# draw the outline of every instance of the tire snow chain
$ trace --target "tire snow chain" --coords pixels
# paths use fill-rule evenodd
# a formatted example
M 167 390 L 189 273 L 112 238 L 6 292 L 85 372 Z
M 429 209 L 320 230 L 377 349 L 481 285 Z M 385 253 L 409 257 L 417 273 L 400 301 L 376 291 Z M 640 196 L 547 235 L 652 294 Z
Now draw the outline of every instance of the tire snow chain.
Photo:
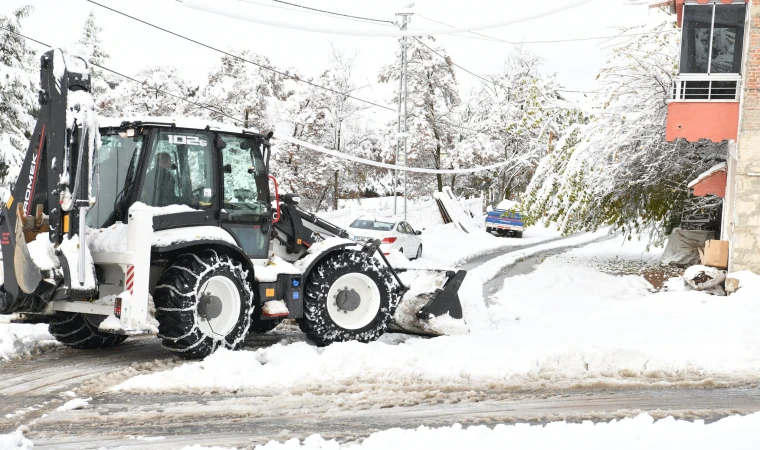
M 403 283 L 398 275 L 396 271 L 391 265 L 387 258 L 379 248 L 380 241 L 376 239 L 367 242 L 361 250 L 370 256 L 372 256 L 376 251 L 378 255 L 379 254 L 385 264 L 386 265 L 397 282 L 398 283 L 397 292 L 403 296 L 407 292 L 411 289 Z

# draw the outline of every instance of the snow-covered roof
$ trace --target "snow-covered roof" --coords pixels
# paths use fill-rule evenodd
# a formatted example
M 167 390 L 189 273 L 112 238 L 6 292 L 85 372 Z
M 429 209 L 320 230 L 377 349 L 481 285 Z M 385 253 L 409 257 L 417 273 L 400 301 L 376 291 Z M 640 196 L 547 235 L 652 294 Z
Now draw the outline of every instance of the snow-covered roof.
M 706 171 L 699 175 L 696 179 L 692 181 L 688 184 L 688 188 L 691 188 L 712 175 L 718 172 L 725 171 L 727 170 L 727 162 L 722 162 L 715 165 Z
M 500 210 L 507 210 L 516 209 L 518 205 L 518 203 L 514 201 L 510 200 L 502 200 L 497 206 L 495 209 Z
M 242 133 L 244 132 L 258 134 L 263 134 L 258 131 L 201 118 L 194 117 L 143 116 L 113 118 L 109 117 L 99 117 L 99 127 L 120 127 L 123 122 L 128 122 L 159 123 L 170 123 L 179 128 L 204 129 L 208 126 L 211 130 L 236 133 Z

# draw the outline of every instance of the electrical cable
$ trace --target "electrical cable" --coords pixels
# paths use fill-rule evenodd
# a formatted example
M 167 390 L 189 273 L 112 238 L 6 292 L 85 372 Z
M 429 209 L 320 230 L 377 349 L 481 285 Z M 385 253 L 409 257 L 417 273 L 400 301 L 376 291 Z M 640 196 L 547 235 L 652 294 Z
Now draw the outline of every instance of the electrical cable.
M 193 105 L 213 112 L 240 123 L 244 123 L 244 120 L 237 118 L 217 109 L 211 105 L 193 101 L 181 96 L 173 94 L 163 89 L 147 86 L 145 86 L 143 82 L 137 79 L 101 65 L 95 64 L 91 64 L 91 65 L 141 85 L 145 89 L 158 92 Z M 0 29 L 7 31 L 48 48 L 52 48 L 52 46 L 48 44 L 4 27 L 0 26 Z
M 417 173 L 434 174 L 465 174 L 497 169 L 511 163 L 506 162 L 472 168 L 460 169 L 432 169 L 401 166 L 374 161 L 338 152 L 338 151 L 325 148 L 287 135 L 283 135 L 275 138 L 297 145 L 325 154 L 339 158 L 363 164 L 385 169 L 397 170 Z
M 181 2 L 185 7 L 232 18 L 266 25 L 297 30 L 340 35 L 393 37 L 443 35 L 465 32 L 478 31 L 491 28 L 506 26 L 542 18 L 586 4 L 595 0 L 565 0 L 559 5 L 548 10 L 540 11 L 520 17 L 507 19 L 500 19 L 489 22 L 473 25 L 456 27 L 449 29 L 410 30 L 398 30 L 360 29 L 342 29 L 316 24 L 294 24 L 290 21 L 277 19 L 231 7 L 230 0 L 216 0 L 212 2 L 197 0 L 176 0 Z
M 274 5 L 252 0 L 235 0 L 239 2 L 257 5 L 269 8 L 278 9 L 286 11 L 297 12 L 315 15 L 325 17 L 333 16 L 340 13 L 322 12 L 317 12 L 309 10 L 301 10 L 294 8 Z M 365 21 L 374 21 L 380 19 L 360 18 L 355 19 L 350 16 L 344 16 L 343 19 L 349 20 L 362 23 L 365 23 Z M 385 26 L 393 26 L 395 29 L 395 24 L 391 25 L 383 24 Z M 388 21 L 390 23 L 394 23 L 389 21 Z
M 239 56 L 193 39 L 172 31 L 153 24 L 125 13 L 101 4 L 92 0 L 87 1 L 103 8 L 124 16 L 136 21 L 183 39 L 206 48 L 234 58 L 240 61 L 245 62 L 288 78 L 302 83 L 356 100 L 377 107 L 395 112 L 395 109 L 390 107 L 356 97 L 300 78 L 278 70 L 268 66 L 248 60 Z
M 451 61 L 452 65 L 479 79 L 484 82 L 489 84 L 493 84 L 501 87 L 506 89 L 508 88 L 493 80 L 490 80 L 476 73 L 469 70 L 462 66 Z M 438 56 L 447 61 L 447 58 L 443 55 L 438 52 L 418 38 L 414 36 L 414 39 L 427 48 L 433 53 Z M 575 90 L 553 89 L 556 91 L 578 93 L 595 93 L 599 91 L 579 91 Z
M 294 138 L 284 135 L 284 137 L 278 137 L 274 138 L 310 149 L 321 153 L 362 164 L 373 166 L 386 169 L 405 171 L 418 173 L 437 174 L 458 174 L 471 173 L 496 169 L 510 163 L 508 162 L 500 163 L 492 165 L 465 169 L 453 169 L 449 170 L 441 169 L 433 169 L 419 168 L 383 163 L 354 156 L 342 153 L 319 146 Z M 94 66 L 139 84 L 145 89 L 165 94 L 172 97 L 224 116 L 239 123 L 244 123 L 243 119 L 237 118 L 226 114 L 208 105 L 190 100 L 171 93 L 159 88 L 144 86 L 142 82 L 134 78 L 97 64 L 91 64 Z M 46 47 L 51 48 L 51 46 L 43 42 L 1 26 L 0 29 L 4 30 Z
M 281 0 L 270 0 L 277 3 L 284 4 L 301 8 L 308 10 L 339 16 L 349 18 L 384 23 L 389 23 L 395 25 L 395 22 L 387 20 L 370 18 L 363 17 L 328 11 L 302 5 L 288 2 Z
M 561 43 L 574 42 L 611 39 L 631 37 L 664 34 L 678 32 L 681 30 L 667 30 L 665 31 L 636 33 L 589 37 L 548 40 L 520 41 L 513 41 L 497 38 L 479 33 L 471 32 L 471 33 L 482 37 L 475 39 L 484 40 L 488 40 L 505 43 L 513 45 L 530 44 L 544 44 Z M 426 20 L 453 28 L 455 27 L 447 23 L 434 20 L 417 13 L 414 14 Z M 475 38 L 471 36 L 460 36 L 457 37 L 472 38 Z

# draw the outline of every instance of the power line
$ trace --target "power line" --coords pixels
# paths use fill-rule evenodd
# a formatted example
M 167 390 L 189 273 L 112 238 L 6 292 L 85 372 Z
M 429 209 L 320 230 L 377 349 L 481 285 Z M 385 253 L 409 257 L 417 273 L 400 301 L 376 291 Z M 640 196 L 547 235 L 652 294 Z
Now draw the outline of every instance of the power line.
M 395 22 L 387 20 L 370 18 L 350 15 L 346 14 L 323 10 L 298 4 L 292 3 L 287 2 L 282 0 L 271 0 L 271 1 L 296 7 L 318 12 L 349 18 L 375 22 L 395 24 Z
M 457 27 L 450 29 L 402 30 L 392 31 L 366 28 L 358 29 L 338 29 L 320 24 L 295 24 L 288 20 L 282 20 L 230 7 L 224 0 L 212 2 L 197 0 L 178 0 L 186 7 L 210 13 L 261 24 L 290 29 L 338 35 L 399 37 L 406 36 L 417 36 L 442 35 L 481 30 L 525 22 L 553 15 L 589 3 L 595 0 L 566 0 L 561 4 L 542 11 L 532 11 L 528 14 L 514 18 L 506 18 L 502 16 L 487 22 Z
M 477 38 L 469 36 L 456 35 L 459 37 L 483 40 L 488 40 L 505 43 L 513 45 L 528 44 L 543 44 L 560 43 L 610 39 L 641 36 L 662 34 L 679 32 L 679 30 L 668 30 L 664 31 L 624 34 L 590 37 L 549 40 L 521 41 L 513 41 L 501 39 L 475 32 L 470 32 L 479 36 L 482 38 Z M 426 20 L 453 28 L 454 26 L 447 23 L 434 20 L 417 13 L 416 15 Z
M 210 105 L 203 103 L 193 101 L 181 96 L 174 94 L 163 89 L 153 87 L 145 86 L 143 82 L 137 79 L 101 65 L 90 63 L 91 65 L 116 75 L 133 82 L 140 84 L 145 89 L 155 91 L 204 109 L 206 109 L 210 111 L 241 123 L 245 123 L 245 121 L 230 115 Z M 45 47 L 52 48 L 52 46 L 48 44 L 4 27 L 0 26 L 0 29 L 4 30 L 41 45 Z
M 347 94 L 328 87 L 311 82 L 278 70 L 273 68 L 244 58 L 188 37 L 156 25 L 91 0 L 87 1 L 103 8 L 124 16 L 141 23 L 201 46 L 236 59 L 261 68 L 302 83 L 356 100 L 373 106 L 392 111 L 396 111 L 393 108 Z
M 433 53 L 438 56 L 445 60 L 449 61 L 454 66 L 479 79 L 484 82 L 489 84 L 493 84 L 501 87 L 507 90 L 507 87 L 493 80 L 490 80 L 460 65 L 455 63 L 438 52 L 418 38 L 415 37 L 414 39 L 427 48 Z M 555 91 L 567 92 L 580 93 L 594 93 L 597 91 L 581 91 L 573 90 L 555 89 Z
M 425 20 L 442 25 L 449 26 L 449 27 L 454 28 L 454 26 L 447 23 L 442 22 L 431 19 L 418 13 L 414 14 Z M 479 36 L 485 40 L 499 40 L 497 39 L 489 36 L 473 31 L 472 32 L 468 32 L 470 33 Z M 458 37 L 470 37 L 468 36 L 461 36 L 461 35 Z
M 438 174 L 472 173 L 482 171 L 495 169 L 508 164 L 508 162 L 500 163 L 494 165 L 463 169 L 455 169 L 451 170 L 441 169 L 413 168 L 414 167 L 392 165 L 345 154 L 293 138 L 286 136 L 278 138 L 295 145 L 299 145 L 309 149 L 329 155 L 359 163 L 387 169 L 407 171 L 419 173 Z M 244 120 L 227 114 L 209 105 L 202 103 L 193 101 L 181 96 L 173 94 L 163 89 L 145 86 L 141 81 L 101 65 L 95 64 L 90 64 L 133 82 L 137 83 L 147 90 L 155 91 L 221 115 L 244 125 Z M 1 26 L 1 29 L 9 32 L 46 47 L 53 48 L 48 44 L 43 42 Z
M 253 4 L 265 7 L 270 8 L 278 9 L 286 11 L 299 12 L 313 15 L 318 16 L 326 17 L 335 15 L 337 13 L 326 12 L 325 13 L 306 10 L 301 11 L 301 10 L 293 8 L 274 5 L 252 0 L 235 0 L 242 3 Z M 344 19 L 362 23 L 366 23 L 366 20 L 375 20 L 373 19 L 358 19 L 349 18 L 352 16 L 341 17 Z M 383 25 L 388 26 L 396 26 L 383 24 Z

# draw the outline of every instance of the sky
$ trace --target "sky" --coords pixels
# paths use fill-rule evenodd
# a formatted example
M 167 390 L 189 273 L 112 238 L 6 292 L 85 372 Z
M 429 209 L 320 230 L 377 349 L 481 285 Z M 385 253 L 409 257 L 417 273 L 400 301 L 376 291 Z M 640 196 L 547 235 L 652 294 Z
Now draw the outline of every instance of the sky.
M 394 61 L 397 41 L 391 37 L 339 36 L 274 27 L 217 15 L 189 8 L 176 0 L 96 0 L 104 5 L 222 49 L 248 49 L 265 56 L 278 68 L 294 67 L 306 75 L 318 76 L 325 68 L 332 49 L 355 56 L 356 85 L 370 85 L 355 95 L 386 104 L 390 101 L 387 86 L 377 86 L 377 73 L 382 66 Z M 132 76 L 144 65 L 177 65 L 191 81 L 201 84 L 222 55 L 107 10 L 85 0 L 2 0 L 0 14 L 8 14 L 18 7 L 29 3 L 35 8 L 30 17 L 23 22 L 23 29 L 30 36 L 55 46 L 67 47 L 79 39 L 87 16 L 92 10 L 102 31 L 103 48 L 112 55 L 106 66 Z M 644 4 L 634 6 L 626 5 L 630 0 L 594 0 L 586 4 L 546 17 L 518 24 L 484 30 L 479 33 L 495 38 L 514 41 L 567 39 L 614 35 L 622 28 L 646 24 L 654 13 Z M 439 29 L 446 26 L 430 20 L 456 26 L 469 25 L 516 17 L 550 9 L 562 4 L 563 0 L 522 1 L 518 0 L 414 0 L 410 28 Z M 573 90 L 593 90 L 595 77 L 607 57 L 609 44 L 602 41 L 575 42 L 525 45 L 544 59 L 546 72 L 556 72 L 566 88 Z M 512 44 L 490 41 L 466 34 L 438 36 L 438 42 L 458 64 L 479 75 L 498 71 L 513 48 Z M 383 26 L 306 11 L 271 0 L 231 0 L 240 4 L 240 8 L 276 20 L 285 20 L 293 24 L 320 25 L 344 29 L 383 28 Z M 396 13 L 413 2 L 396 0 L 287 0 L 291 2 L 340 13 L 394 21 Z M 464 94 L 479 83 L 477 78 L 457 69 L 457 77 Z

